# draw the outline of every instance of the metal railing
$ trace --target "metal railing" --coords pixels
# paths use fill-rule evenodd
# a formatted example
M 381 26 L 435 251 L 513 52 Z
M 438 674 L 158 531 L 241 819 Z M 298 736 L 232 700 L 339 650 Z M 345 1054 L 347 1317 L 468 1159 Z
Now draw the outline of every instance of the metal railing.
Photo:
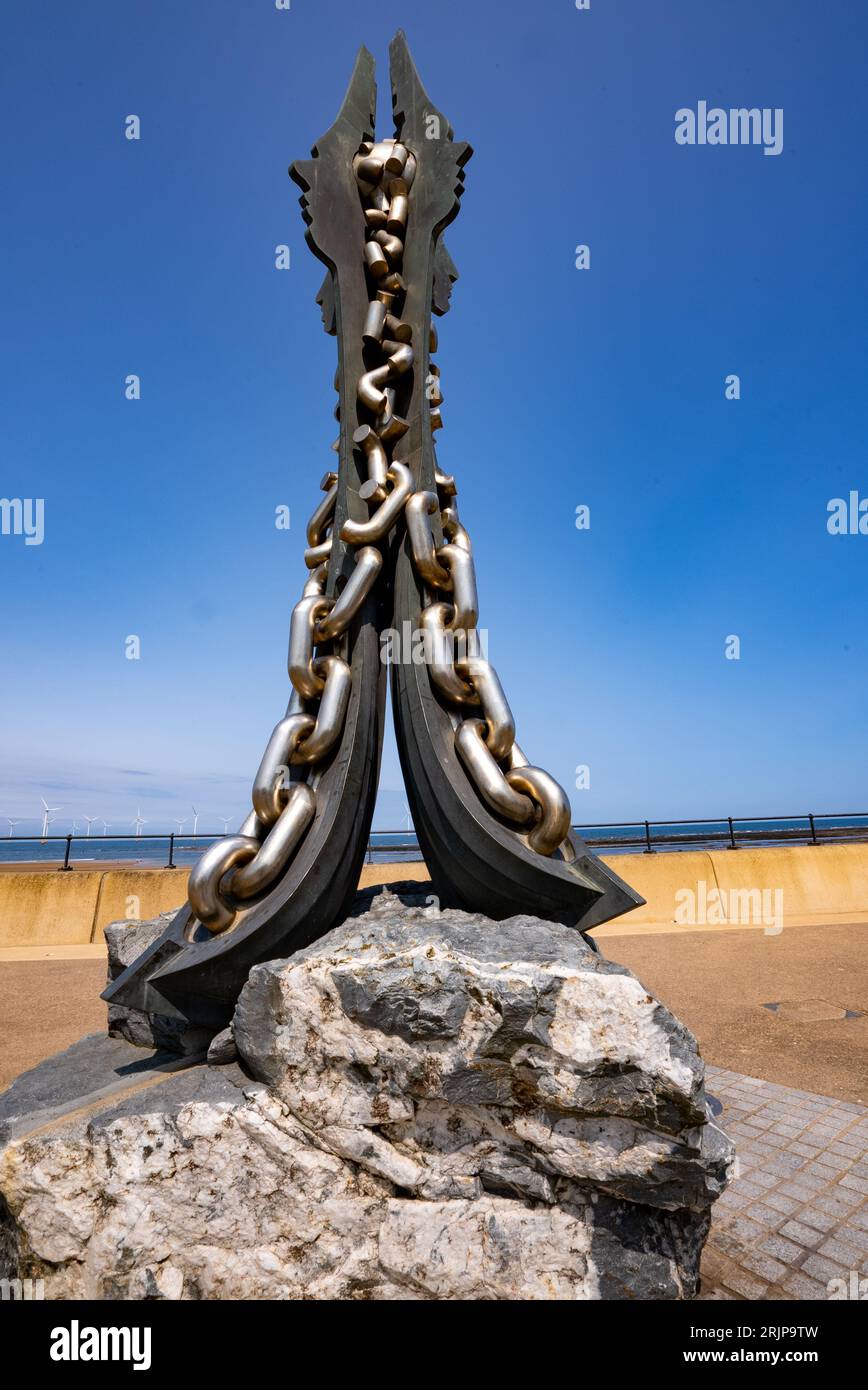
M 591 848 L 613 851 L 640 849 L 645 853 L 655 853 L 659 849 L 713 848 L 721 845 L 730 850 L 758 845 L 868 842 L 868 813 L 807 814 L 799 816 L 758 817 L 726 817 L 713 819 L 613 822 L 573 826 Z M 59 871 L 72 871 L 73 844 L 91 846 L 164 844 L 168 847 L 165 868 L 177 868 L 176 852 L 199 852 L 199 848 L 225 837 L 224 833 L 171 833 L 161 834 L 90 836 L 84 834 L 7 836 L 0 839 L 0 862 L 17 862 L 6 857 L 5 849 L 12 846 L 55 844 L 63 847 Z M 389 854 L 422 856 L 415 833 L 405 830 L 371 831 L 366 854 L 367 863 L 386 862 Z M 97 857 L 87 863 L 99 863 Z
M 800 816 L 751 817 L 725 817 L 718 820 L 666 820 L 574 826 L 592 848 L 622 849 L 641 848 L 646 853 L 655 853 L 655 846 L 667 849 L 698 848 L 721 845 L 730 850 L 757 845 L 789 843 L 818 845 L 825 842 L 868 842 L 868 813 L 807 814 Z
M 127 835 L 92 835 L 71 833 L 64 835 L 10 835 L 0 838 L 0 853 L 6 845 L 59 843 L 64 845 L 63 860 L 59 871 L 68 871 L 74 866 L 70 863 L 73 841 L 80 841 L 89 846 L 122 844 L 138 845 L 143 842 L 152 841 L 165 843 L 168 847 L 168 861 L 164 867 L 169 868 L 179 867 L 174 863 L 175 843 L 177 839 L 213 842 L 224 837 L 223 833 L 204 833 L 178 835 L 175 831 L 165 834 Z
M 590 848 L 617 851 L 640 849 L 645 853 L 656 853 L 658 848 L 671 850 L 722 846 L 731 850 L 754 845 L 868 842 L 868 813 L 807 813 L 801 816 L 750 817 L 725 817 L 717 819 L 692 819 L 574 824 L 572 829 L 582 837 Z M 398 831 L 372 832 L 369 854 L 373 848 L 382 852 L 389 847 L 373 844 L 374 835 L 416 840 L 412 832 Z

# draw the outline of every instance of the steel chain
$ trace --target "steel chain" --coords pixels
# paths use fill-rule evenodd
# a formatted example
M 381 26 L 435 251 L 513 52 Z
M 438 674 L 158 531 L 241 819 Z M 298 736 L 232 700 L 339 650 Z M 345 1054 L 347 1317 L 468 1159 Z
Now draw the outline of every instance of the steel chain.
M 362 406 L 376 417 L 375 425 L 363 425 L 353 437 L 367 458 L 368 480 L 361 493 L 378 504 L 367 523 L 344 522 L 342 539 L 354 545 L 381 541 L 404 512 L 415 568 L 430 596 L 419 620 L 427 642 L 430 677 L 436 688 L 463 715 L 454 734 L 457 752 L 485 802 L 503 819 L 526 833 L 530 847 L 548 857 L 562 846 L 565 857 L 572 857 L 567 841 L 572 813 L 564 790 L 542 769 L 530 767 L 515 741 L 514 718 L 493 665 L 474 653 L 478 615 L 477 585 L 470 538 L 459 520 L 454 479 L 436 470 L 437 492 L 414 491 L 413 478 L 405 466 L 390 460 L 390 446 L 407 430 L 407 422 L 395 415 L 393 382 L 412 366 L 411 327 L 399 321 L 394 296 L 404 291 L 400 273 L 410 192 L 415 174 L 415 156 L 397 142 L 365 145 L 354 163 L 370 235 L 365 248 L 366 265 L 378 292 L 369 305 L 364 332 L 366 346 L 379 348 L 382 361 L 361 377 L 357 393 Z M 440 368 L 431 362 L 426 387 L 432 431 L 442 427 Z M 436 547 L 430 517 L 439 512 L 445 543 Z M 468 653 L 456 659 L 455 638 L 463 633 Z M 429 351 L 437 351 L 437 333 L 432 327 Z
M 475 572 L 469 536 L 459 520 L 454 479 L 438 470 L 435 475 L 437 492 L 415 492 L 406 508 L 407 528 L 415 567 L 431 598 L 422 610 L 419 624 L 425 636 L 430 680 L 447 702 L 456 708 L 460 721 L 455 731 L 455 749 L 483 800 L 502 819 L 527 837 L 529 847 L 548 857 L 560 849 L 567 861 L 574 857 L 568 839 L 572 812 L 565 791 L 545 770 L 530 766 L 515 739 L 515 721 L 494 666 L 476 652 L 479 645 L 476 629 L 478 609 Z M 434 540 L 430 517 L 439 510 L 445 543 L 437 547 Z M 456 655 L 456 639 L 463 640 L 464 654 Z
M 528 844 L 541 855 L 551 855 L 564 843 L 570 827 L 570 805 L 561 787 L 544 770 L 529 766 L 516 742 L 513 716 L 493 665 L 474 653 L 455 658 L 454 640 L 459 633 L 471 647 L 477 638 L 478 600 L 470 539 L 458 516 L 454 479 L 436 470 L 437 492 L 415 492 L 411 469 L 390 457 L 393 444 L 408 430 L 408 422 L 395 412 L 397 380 L 413 367 L 412 327 L 399 318 L 406 290 L 401 273 L 411 190 L 416 172 L 416 157 L 396 140 L 364 144 L 353 162 L 367 225 L 364 259 L 372 291 L 362 335 L 370 358 L 378 352 L 382 362 L 362 374 L 356 390 L 361 407 L 373 420 L 354 431 L 353 442 L 365 454 L 367 477 L 358 494 L 374 507 L 366 521 L 344 520 L 340 539 L 355 548 L 354 571 L 336 599 L 325 595 L 338 489 L 338 476 L 330 470 L 320 483 L 324 496 L 308 522 L 305 562 L 310 574 L 290 622 L 288 672 L 294 690 L 284 717 L 273 730 L 254 781 L 251 812 L 236 835 L 222 838 L 204 852 L 189 875 L 188 898 L 197 920 L 215 934 L 231 928 L 238 913 L 269 890 L 288 867 L 315 816 L 317 773 L 342 736 L 352 683 L 350 664 L 335 652 L 322 656 L 319 647 L 339 641 L 363 606 L 383 567 L 380 544 L 404 515 L 416 570 L 430 594 L 419 621 L 428 643 L 430 680 L 461 717 L 455 733 L 455 748 L 482 797 L 498 816 L 527 835 Z M 439 368 L 431 363 L 427 389 L 432 430 L 442 427 Z M 430 517 L 438 512 L 446 541 L 436 547 Z M 436 351 L 437 333 L 432 326 L 430 351 Z M 299 780 L 286 780 L 291 767 Z
M 350 665 L 335 652 L 322 656 L 319 648 L 337 643 L 362 608 L 382 569 L 383 555 L 378 546 L 395 526 L 414 487 L 409 468 L 389 458 L 391 446 L 409 427 L 395 412 L 395 381 L 414 365 L 410 329 L 395 312 L 405 293 L 401 273 L 409 191 L 415 175 L 416 159 L 402 146 L 392 141 L 363 147 L 355 162 L 355 173 L 364 202 L 370 239 L 364 246 L 364 259 L 374 291 L 364 326 L 365 342 L 379 347 L 383 363 L 360 377 L 358 399 L 374 422 L 355 431 L 353 441 L 365 454 L 368 476 L 359 493 L 364 500 L 378 504 L 366 523 L 347 519 L 340 538 L 355 548 L 355 564 L 349 579 L 336 598 L 325 596 L 338 490 L 337 473 L 327 472 L 320 485 L 324 495 L 307 524 L 305 561 L 310 574 L 291 616 L 287 670 L 294 690 L 283 719 L 274 728 L 255 779 L 252 794 L 253 809 L 238 834 L 216 842 L 200 858 L 190 875 L 188 897 L 196 918 L 215 934 L 233 925 L 238 912 L 264 894 L 285 871 L 315 816 L 317 771 L 336 746 L 343 731 L 352 683 Z

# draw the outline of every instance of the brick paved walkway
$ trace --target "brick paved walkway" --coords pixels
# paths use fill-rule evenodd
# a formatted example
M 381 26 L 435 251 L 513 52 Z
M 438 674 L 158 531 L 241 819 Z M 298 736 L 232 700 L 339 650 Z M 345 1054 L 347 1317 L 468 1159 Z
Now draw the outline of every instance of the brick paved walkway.
M 723 1103 L 723 1111 L 715 1118 L 735 1142 L 738 1158 L 737 1175 L 714 1209 L 711 1233 L 703 1256 L 703 1298 L 768 1299 L 827 1299 L 830 1279 L 868 1276 L 868 1108 L 801 1091 L 708 1066 L 706 1081 L 708 1094 Z

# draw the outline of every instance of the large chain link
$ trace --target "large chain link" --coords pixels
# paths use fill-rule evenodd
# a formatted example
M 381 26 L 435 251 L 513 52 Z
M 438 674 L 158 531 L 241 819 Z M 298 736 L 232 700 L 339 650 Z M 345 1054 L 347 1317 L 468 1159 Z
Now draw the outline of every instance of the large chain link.
M 494 667 L 479 655 L 477 586 L 470 538 L 459 520 L 455 479 L 436 471 L 437 492 L 414 491 L 412 476 L 403 464 L 390 462 L 390 447 L 408 426 L 394 414 L 393 380 L 412 365 L 411 328 L 396 315 L 395 297 L 404 292 L 400 269 L 411 188 L 415 174 L 415 156 L 397 142 L 365 145 L 354 163 L 370 237 L 365 248 L 366 265 L 378 292 L 369 305 L 364 334 L 367 346 L 379 346 L 382 363 L 361 376 L 358 392 L 360 403 L 377 417 L 374 426 L 363 425 L 354 438 L 365 450 L 369 471 L 368 494 L 379 506 L 367 523 L 345 522 L 341 537 L 351 544 L 381 540 L 404 512 L 415 568 L 428 594 L 420 619 L 431 681 L 456 712 L 455 748 L 482 797 L 500 818 L 527 835 L 530 847 L 548 857 L 562 847 L 565 858 L 573 857 L 567 838 L 572 814 L 566 793 L 548 773 L 529 765 L 516 742 L 514 718 Z M 430 363 L 426 389 L 432 431 L 442 427 L 440 371 Z M 430 518 L 438 512 L 445 541 L 436 547 Z M 437 337 L 432 327 L 430 352 L 436 351 Z M 463 640 L 464 653 L 456 656 L 456 639 Z
M 324 496 L 308 522 L 305 562 L 310 574 L 290 619 L 288 670 L 293 690 L 284 718 L 274 727 L 253 784 L 252 810 L 236 835 L 221 839 L 205 851 L 191 872 L 187 895 L 196 918 L 214 934 L 229 929 L 239 912 L 268 891 L 285 872 L 314 818 L 320 770 L 342 736 L 352 683 L 348 653 L 335 650 L 378 579 L 384 561 L 380 545 L 404 515 L 416 570 L 429 595 L 420 619 L 432 683 L 457 713 L 455 747 L 483 799 L 500 818 L 526 835 L 529 845 L 543 856 L 567 850 L 571 808 L 563 790 L 545 771 L 529 766 L 515 740 L 514 719 L 493 665 L 476 654 L 478 601 L 470 540 L 458 517 L 454 479 L 436 471 L 437 492 L 415 492 L 411 469 L 391 457 L 393 445 L 408 430 L 408 422 L 395 413 L 396 381 L 413 366 L 412 327 L 400 317 L 406 291 L 401 272 L 416 157 L 395 140 L 363 144 L 353 163 L 368 228 L 363 257 L 372 294 L 362 331 L 369 361 L 379 355 L 380 363 L 363 373 L 356 388 L 362 415 L 371 416 L 352 436 L 366 459 L 367 477 L 358 494 L 373 506 L 368 520 L 345 519 L 339 537 L 355 550 L 353 573 L 337 597 L 325 596 L 338 488 L 337 474 L 328 471 L 320 484 Z M 439 369 L 431 364 L 427 390 L 432 430 L 441 427 Z M 435 546 L 430 516 L 439 512 L 445 543 Z M 464 656 L 455 656 L 456 634 L 467 644 Z M 436 350 L 436 332 L 432 327 L 430 351 Z
M 496 815 L 525 836 L 531 849 L 548 857 L 560 850 L 566 860 L 574 858 L 568 838 L 572 811 L 564 789 L 543 769 L 531 766 L 516 741 L 514 717 L 494 666 L 481 655 L 477 630 L 478 606 L 475 571 L 469 536 L 459 520 L 454 478 L 435 472 L 437 492 L 415 492 L 406 506 L 407 529 L 416 570 L 424 584 L 428 599 L 420 615 L 430 680 L 456 714 L 455 749 L 484 801 Z M 430 517 L 439 511 L 445 542 L 436 547 Z
M 416 158 L 394 141 L 364 145 L 353 163 L 369 231 L 363 254 L 373 292 L 364 327 L 365 344 L 378 346 L 383 363 L 360 377 L 357 389 L 360 404 L 374 421 L 357 429 L 352 441 L 364 451 L 368 475 L 359 494 L 377 506 L 367 521 L 346 520 L 340 538 L 354 549 L 354 569 L 337 597 L 325 596 L 338 490 L 337 474 L 328 471 L 321 483 L 323 498 L 307 524 L 305 562 L 310 574 L 290 621 L 288 672 L 294 690 L 283 719 L 274 727 L 254 782 L 251 812 L 237 834 L 218 841 L 201 856 L 190 875 L 188 898 L 196 918 L 213 933 L 225 932 L 234 922 L 238 912 L 266 893 L 286 870 L 315 816 L 317 786 L 322 767 L 342 736 L 352 683 L 350 664 L 336 649 L 377 581 L 384 561 L 380 546 L 399 519 L 414 488 L 408 467 L 390 460 L 391 445 L 407 431 L 407 422 L 396 415 L 394 382 L 414 364 L 410 329 L 394 312 L 405 294 L 401 273 L 409 191 L 415 175 Z

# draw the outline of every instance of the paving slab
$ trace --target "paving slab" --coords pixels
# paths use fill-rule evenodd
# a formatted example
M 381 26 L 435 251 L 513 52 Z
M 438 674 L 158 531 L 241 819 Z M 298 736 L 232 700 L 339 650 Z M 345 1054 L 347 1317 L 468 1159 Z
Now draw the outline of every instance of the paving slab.
M 862 1192 L 858 1172 L 865 1162 L 868 1145 L 868 1109 L 719 1068 L 707 1066 L 705 1086 L 722 1108 L 715 1121 L 735 1140 L 737 1152 L 736 1175 L 713 1210 L 712 1227 L 703 1257 L 702 1299 L 782 1300 L 827 1299 L 844 1284 L 847 1288 L 868 1276 L 868 1182 Z M 761 1134 L 784 1114 L 794 1135 L 817 1134 L 807 1153 L 797 1139 L 787 1139 L 785 1149 L 773 1149 L 774 1158 L 756 1151 L 742 1136 L 749 1127 Z M 744 1097 L 751 1097 L 746 1111 Z

